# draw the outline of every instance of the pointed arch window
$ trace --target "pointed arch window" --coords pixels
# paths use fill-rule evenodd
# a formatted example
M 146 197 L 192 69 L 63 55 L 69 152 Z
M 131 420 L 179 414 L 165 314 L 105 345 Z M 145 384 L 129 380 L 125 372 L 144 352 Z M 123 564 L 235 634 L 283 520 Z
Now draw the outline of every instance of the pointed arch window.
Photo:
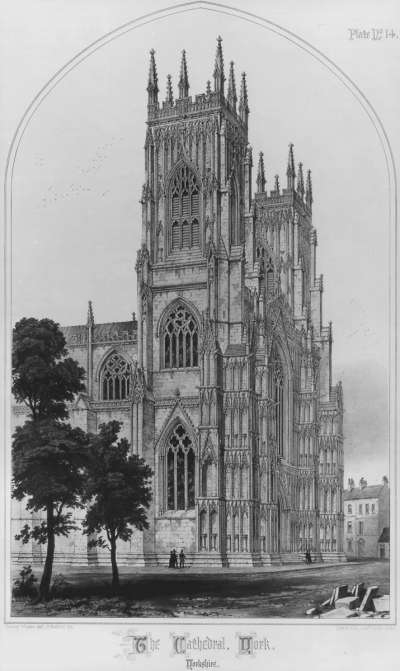
M 163 332 L 164 368 L 185 368 L 198 366 L 198 328 L 196 320 L 188 309 L 183 304 L 177 304 L 171 311 L 165 323 Z
M 108 358 L 103 367 L 101 375 L 101 395 L 103 400 L 123 400 L 129 398 L 131 389 L 131 364 L 118 354 L 114 353 Z
M 170 251 L 173 252 L 186 249 L 197 248 L 200 246 L 200 230 L 199 226 L 200 206 L 200 188 L 196 177 L 193 171 L 187 165 L 182 165 L 175 174 L 172 181 L 170 193 L 170 206 L 171 228 Z
M 191 440 L 182 424 L 178 424 L 174 429 L 169 440 L 166 457 L 167 501 L 167 510 L 182 510 L 193 509 L 195 506 L 195 455 Z

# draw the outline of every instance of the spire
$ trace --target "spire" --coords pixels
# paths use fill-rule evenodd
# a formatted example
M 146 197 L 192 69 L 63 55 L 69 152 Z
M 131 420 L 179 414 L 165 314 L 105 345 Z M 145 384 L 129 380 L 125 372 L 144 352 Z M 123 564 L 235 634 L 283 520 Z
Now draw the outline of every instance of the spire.
M 92 306 L 92 301 L 89 301 L 88 304 L 87 322 L 87 326 L 88 328 L 92 328 L 94 325 L 94 318 Z
M 158 105 L 158 79 L 155 60 L 155 53 L 154 49 L 151 49 L 150 54 L 150 62 L 148 82 L 147 90 L 148 94 L 148 105 Z
M 304 196 L 304 185 L 303 168 L 303 164 L 300 162 L 298 166 L 297 187 L 297 192 L 299 195 L 302 200 Z
M 275 176 L 275 191 L 276 195 L 280 195 L 280 191 L 279 176 L 277 173 Z
M 180 70 L 180 75 L 178 87 L 179 91 L 179 97 L 180 99 L 188 97 L 189 93 L 189 85 L 187 68 L 186 55 L 186 51 L 183 49 L 182 54 Z
M 289 151 L 287 171 L 287 188 L 290 189 L 294 189 L 294 182 L 296 175 L 295 170 L 293 150 L 293 145 L 291 142 L 289 145 Z
M 313 201 L 312 188 L 311 172 L 309 169 L 307 172 L 306 193 L 306 202 L 307 204 L 311 209 Z
M 256 179 L 257 185 L 257 192 L 260 193 L 264 193 L 265 191 L 265 185 L 266 183 L 265 172 L 263 154 L 263 152 L 260 152 L 259 157 L 258 169 L 257 180 Z
M 228 96 L 227 94 L 228 103 L 235 112 L 236 112 L 237 97 L 236 90 L 235 78 L 234 69 L 234 62 L 231 60 L 230 67 L 228 86 Z
M 223 95 L 224 95 L 224 83 L 225 81 L 223 56 L 221 42 L 222 44 L 222 38 L 218 35 L 217 42 L 217 48 L 215 61 L 214 74 L 214 91 Z
M 172 83 L 171 76 L 169 73 L 167 76 L 166 101 L 169 106 L 173 106 L 174 102 L 173 96 Z
M 247 124 L 249 111 L 248 102 L 247 88 L 246 79 L 246 74 L 242 73 L 241 85 L 240 96 L 239 109 L 239 113 L 240 117 L 245 124 Z
M 211 84 L 210 80 L 207 80 L 206 89 L 206 94 L 208 98 L 211 96 Z

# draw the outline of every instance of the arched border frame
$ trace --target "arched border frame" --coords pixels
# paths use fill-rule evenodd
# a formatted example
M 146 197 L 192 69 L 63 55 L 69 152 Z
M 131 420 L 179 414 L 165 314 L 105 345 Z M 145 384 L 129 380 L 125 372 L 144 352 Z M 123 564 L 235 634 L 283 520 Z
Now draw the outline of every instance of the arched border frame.
M 61 68 L 54 75 L 41 89 L 27 108 L 19 123 L 12 140 L 7 157 L 4 185 L 4 217 L 5 223 L 4 246 L 4 294 L 5 316 L 3 330 L 5 346 L 5 358 L 3 388 L 8 391 L 11 377 L 11 336 L 12 328 L 11 305 L 11 240 L 13 205 L 12 193 L 14 168 L 20 145 L 30 121 L 43 102 L 52 91 L 72 70 L 98 50 L 120 36 L 153 22 L 180 14 L 199 10 L 236 17 L 248 23 L 259 26 L 287 40 L 307 53 L 321 64 L 346 87 L 368 116 L 377 134 L 384 154 L 387 172 L 389 221 L 388 231 L 389 243 L 388 253 L 389 259 L 388 267 L 389 283 L 389 294 L 388 298 L 389 312 L 388 328 L 389 336 L 388 366 L 389 376 L 389 424 L 390 472 L 395 474 L 397 464 L 393 449 L 397 436 L 397 370 L 396 366 L 397 344 L 397 207 L 397 187 L 394 157 L 386 131 L 380 118 L 370 101 L 350 77 L 328 57 L 308 42 L 294 33 L 263 17 L 226 4 L 204 0 L 191 0 L 191 1 L 165 7 L 140 16 L 107 33 L 79 52 Z M 5 393 L 4 398 L 4 430 L 5 444 L 9 446 L 11 433 L 10 410 L 10 394 Z M 11 468 L 8 450 L 4 450 L 4 471 L 6 500 L 9 501 L 10 494 Z M 10 538 L 9 505 L 5 505 L 5 519 L 6 539 Z M 9 579 L 10 565 L 5 572 L 5 595 L 9 594 Z M 397 491 L 394 485 L 392 502 L 397 502 Z M 391 559 L 395 559 L 392 544 Z M 397 480 L 393 476 L 392 483 Z

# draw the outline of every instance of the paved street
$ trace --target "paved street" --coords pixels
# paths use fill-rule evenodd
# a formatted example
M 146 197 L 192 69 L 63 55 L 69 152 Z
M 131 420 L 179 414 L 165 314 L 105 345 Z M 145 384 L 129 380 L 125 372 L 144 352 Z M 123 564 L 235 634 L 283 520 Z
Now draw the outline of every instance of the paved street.
M 329 597 L 335 585 L 361 583 L 380 585 L 380 594 L 389 593 L 389 563 L 374 561 L 370 562 L 292 567 L 279 567 L 272 569 L 241 571 L 234 569 L 219 571 L 186 569 L 182 570 L 154 569 L 121 569 L 122 596 L 112 600 L 107 593 L 111 573 L 105 569 L 85 570 L 55 568 L 55 574 L 62 572 L 70 584 L 69 595 L 72 601 L 68 612 L 58 603 L 31 607 L 17 603 L 13 614 L 40 617 L 48 615 L 55 616 L 202 617 L 246 617 L 257 618 L 280 617 L 287 618 L 304 617 L 306 610 Z

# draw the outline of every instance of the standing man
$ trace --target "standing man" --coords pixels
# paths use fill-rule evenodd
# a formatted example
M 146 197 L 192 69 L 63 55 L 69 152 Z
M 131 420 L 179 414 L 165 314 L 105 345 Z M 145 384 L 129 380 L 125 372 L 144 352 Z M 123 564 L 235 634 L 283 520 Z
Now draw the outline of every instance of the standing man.
M 185 556 L 183 548 L 182 548 L 179 555 L 179 566 L 180 568 L 184 568 L 185 566 Z

